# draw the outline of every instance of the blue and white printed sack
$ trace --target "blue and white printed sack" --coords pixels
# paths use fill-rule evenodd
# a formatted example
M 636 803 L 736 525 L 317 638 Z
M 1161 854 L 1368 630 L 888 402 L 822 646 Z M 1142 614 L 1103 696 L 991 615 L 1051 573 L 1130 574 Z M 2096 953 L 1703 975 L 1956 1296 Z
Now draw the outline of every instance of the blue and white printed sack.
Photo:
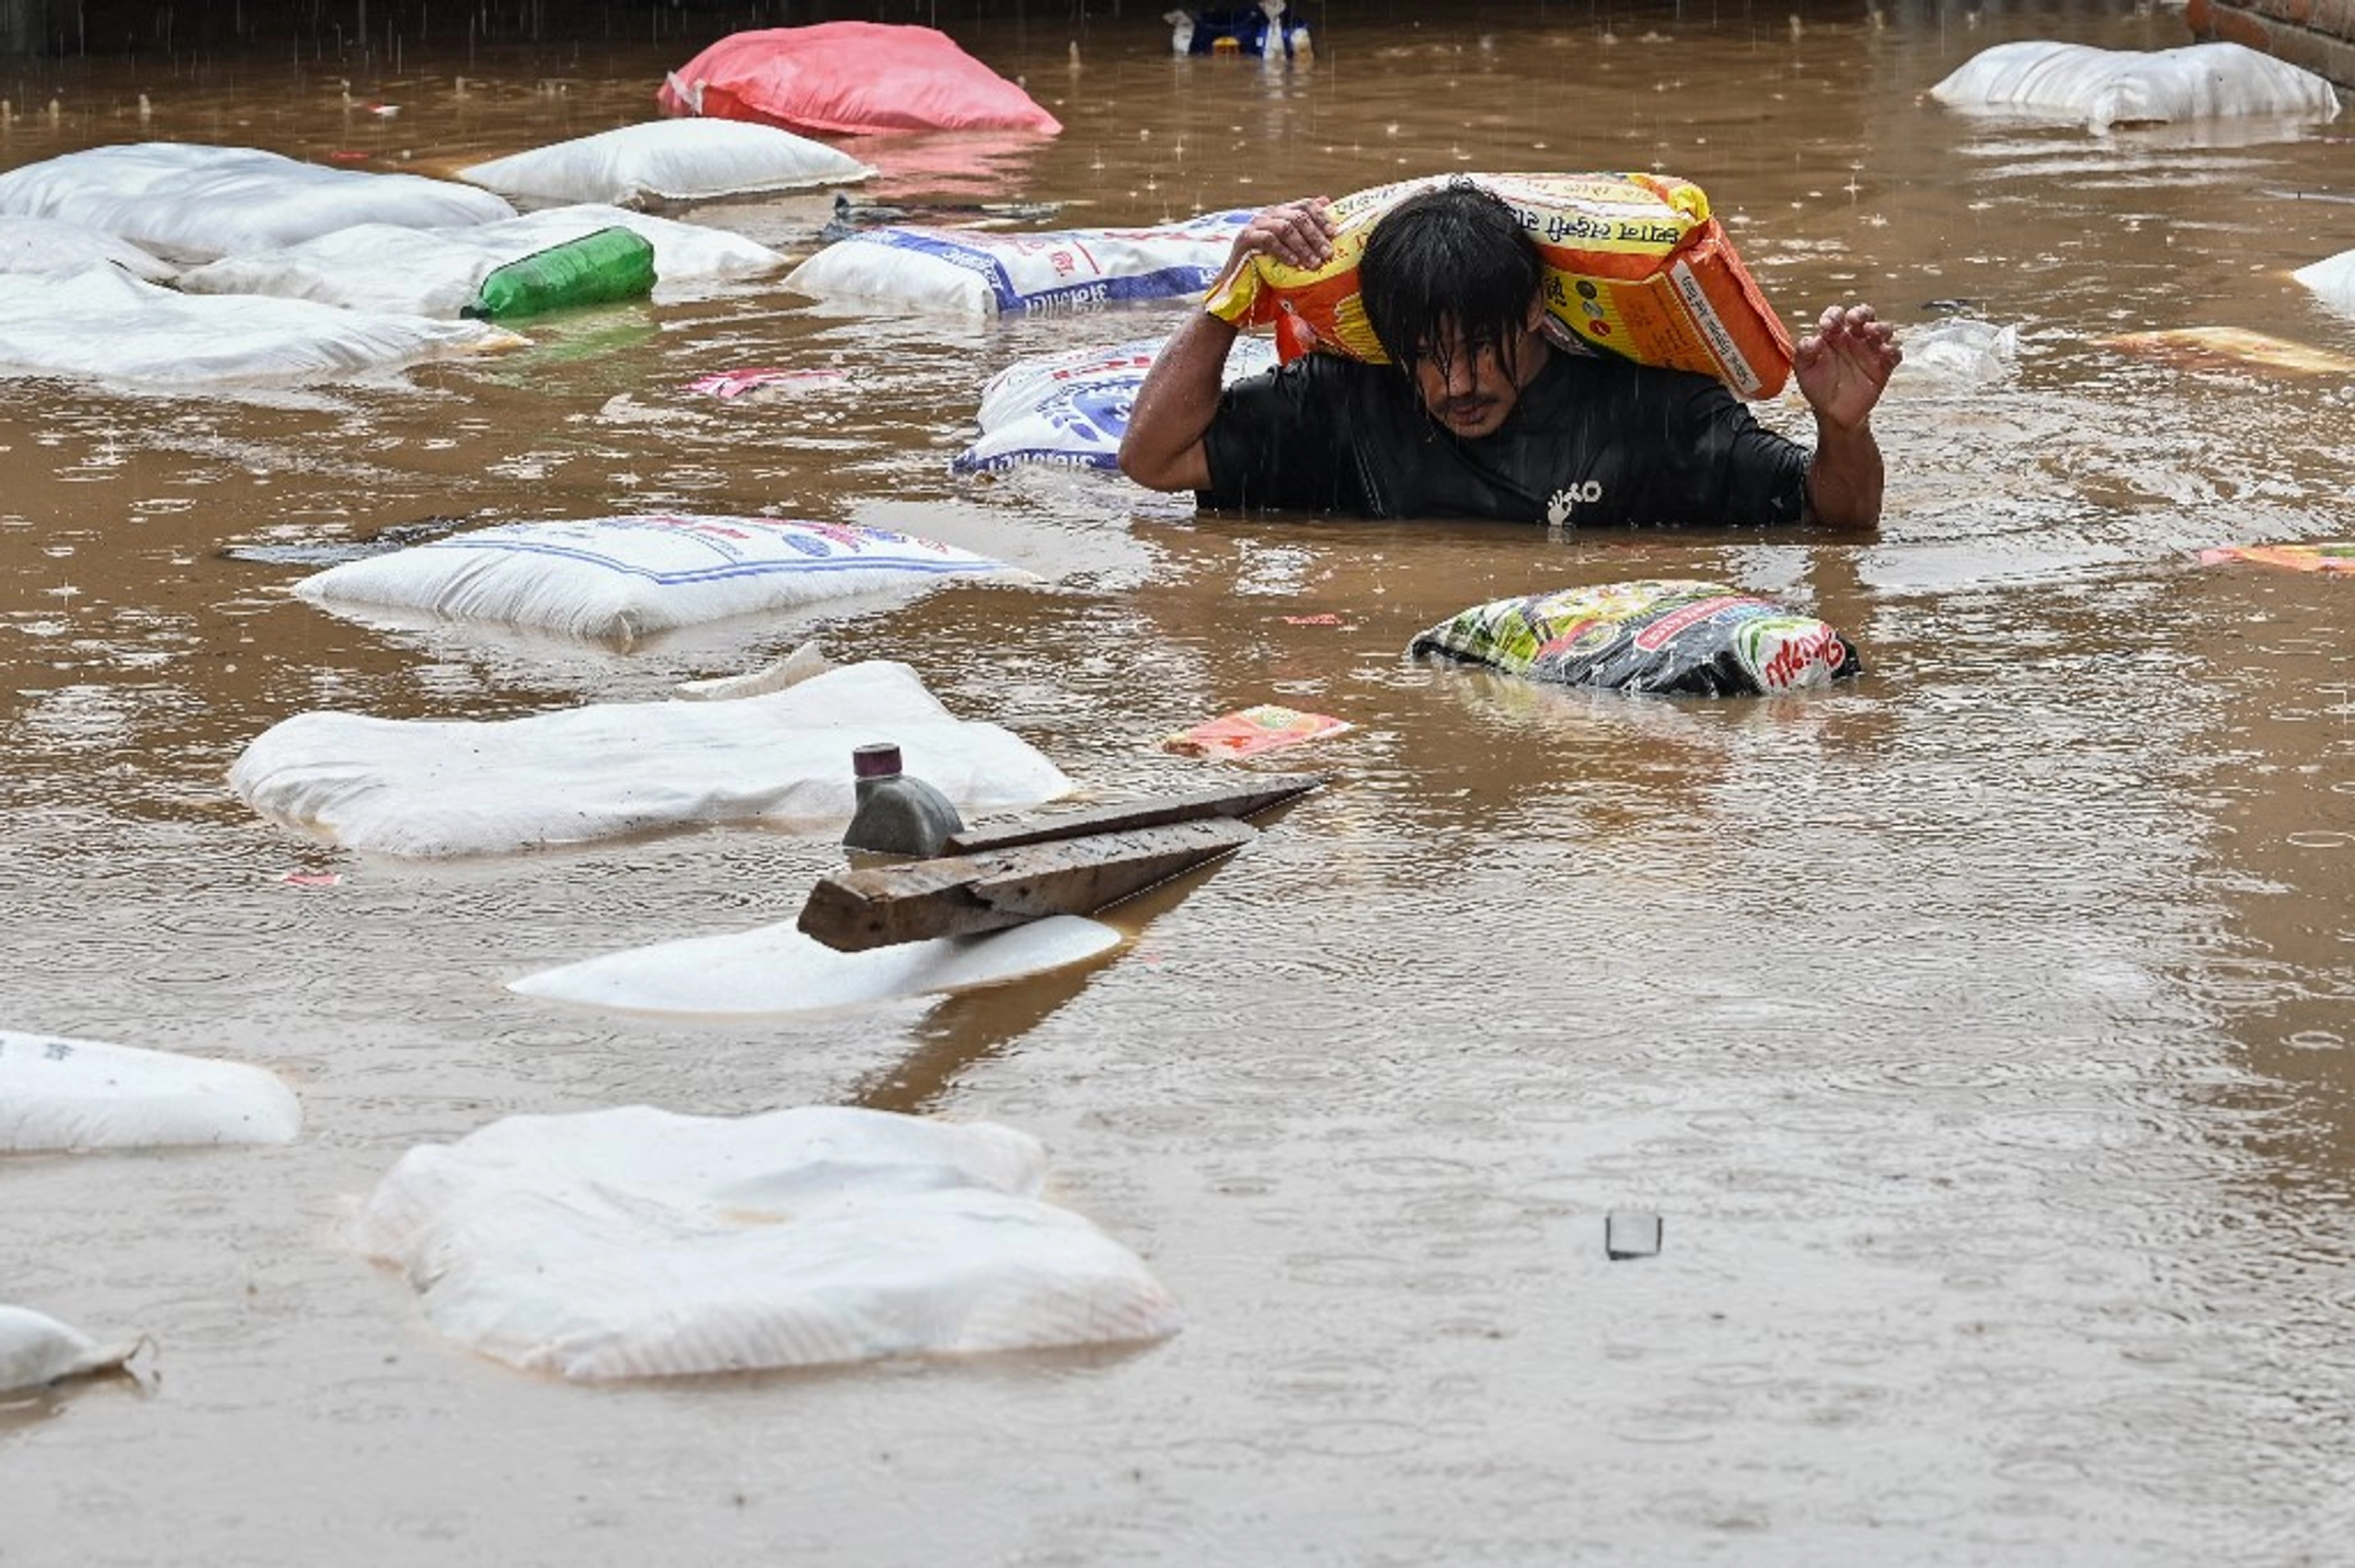
M 906 225 L 880 227 L 835 242 L 811 257 L 785 280 L 785 287 L 821 301 L 863 302 L 974 315 L 1087 309 L 1119 302 L 1178 298 L 1204 292 L 1229 258 L 1235 239 L 1252 215 L 1239 211 L 1204 216 L 1165 228 L 1090 229 L 1020 234 Z
M 1116 471 L 1119 450 L 1140 387 L 1166 339 L 1143 339 L 1019 361 L 998 373 L 984 386 L 977 417 L 981 437 L 952 460 L 952 471 L 960 474 L 996 472 L 1027 463 Z M 1277 364 L 1277 351 L 1271 339 L 1246 337 L 1237 339 L 1224 367 L 1228 384 L 1271 369 Z

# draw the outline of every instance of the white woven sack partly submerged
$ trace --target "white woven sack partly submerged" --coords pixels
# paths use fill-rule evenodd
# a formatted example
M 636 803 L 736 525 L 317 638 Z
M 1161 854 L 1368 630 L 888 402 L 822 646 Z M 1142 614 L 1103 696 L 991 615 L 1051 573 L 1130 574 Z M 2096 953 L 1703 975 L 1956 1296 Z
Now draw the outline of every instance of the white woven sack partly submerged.
M 2336 118 L 2341 104 L 2327 79 L 2234 42 L 2210 42 L 2155 52 L 2115 51 L 2072 43 L 2026 40 L 1997 45 L 1981 52 L 1930 89 L 1936 100 L 1958 109 L 2080 120 L 2097 134 L 2117 126 L 2238 117 Z
M 56 218 L 118 235 L 176 262 L 191 263 L 292 245 L 334 230 L 369 222 L 417 227 L 467 225 L 513 217 L 516 210 L 501 197 L 477 187 L 404 174 L 336 169 L 248 148 L 150 143 L 85 149 L 0 174 L 0 214 Z
M 51 375 L 128 384 L 186 386 L 294 383 L 351 378 L 390 372 L 416 363 L 510 349 L 526 339 L 484 322 L 435 320 L 417 315 L 345 310 L 306 301 L 248 296 L 191 297 L 109 269 L 70 279 L 0 275 L 0 375 Z
M 575 205 L 466 228 L 422 231 L 366 223 L 275 250 L 228 257 L 183 273 L 178 286 L 191 292 L 263 294 L 300 298 L 356 309 L 400 312 L 452 319 L 477 298 L 482 280 L 500 266 L 609 227 L 626 227 L 653 246 L 657 300 L 687 298 L 714 283 L 765 275 L 783 269 L 785 257 L 734 233 L 603 205 Z
M 1045 1152 L 1028 1134 L 988 1123 L 955 1125 L 847 1107 L 799 1107 L 735 1119 L 692 1117 L 636 1106 L 569 1116 L 506 1117 L 453 1144 L 413 1148 L 396 1163 L 351 1220 L 350 1238 L 362 1254 L 403 1268 L 436 1329 L 483 1354 L 519 1368 L 582 1380 L 719 1373 L 914 1356 L 1153 1341 L 1178 1329 L 1178 1308 L 1138 1258 L 1080 1215 L 1040 1200 Z
M 982 436 L 952 460 L 952 471 L 959 473 L 996 472 L 1027 463 L 1113 471 L 1135 397 L 1166 339 L 1143 339 L 1022 361 L 997 373 L 983 388 L 977 419 Z M 1246 336 L 1235 341 L 1223 372 L 1228 384 L 1275 366 L 1278 355 L 1271 339 Z
M 2355 314 L 2355 248 L 2293 271 L 2293 279 L 2313 292 L 2326 303 L 2340 310 Z
M 241 1063 L 185 1056 L 98 1041 L 0 1031 L 0 1152 L 285 1142 L 297 1135 L 303 1123 L 299 1101 L 275 1074 Z
M 228 780 L 236 794 L 263 817 L 352 849 L 412 858 L 500 853 L 721 821 L 759 821 L 808 830 L 840 831 L 856 805 L 851 750 L 865 742 L 897 742 L 907 772 L 937 786 L 965 813 L 1028 807 L 1070 793 L 1072 782 L 1037 750 L 997 725 L 954 718 L 904 663 L 871 661 L 833 668 L 781 691 L 727 700 L 595 704 L 500 721 L 393 720 L 327 711 L 296 715 L 258 736 L 234 762 Z
M 1005 564 L 955 547 L 889 530 L 816 521 L 717 516 L 643 515 L 589 520 L 511 523 L 455 534 L 407 549 L 338 565 L 295 584 L 295 594 L 329 609 L 392 609 L 452 620 L 536 629 L 622 645 L 679 627 L 865 594 L 920 591 L 948 578 L 1008 573 Z
M 615 1010 L 701 1016 L 734 1016 L 817 1013 L 906 997 L 961 991 L 1085 961 L 1117 946 L 1120 936 L 1111 926 L 1082 917 L 1063 914 L 975 936 L 902 943 L 856 953 L 837 952 L 784 921 L 746 931 L 676 940 L 598 956 L 511 981 L 509 990 L 542 999 Z
M 871 177 L 875 169 L 833 147 L 773 126 L 725 120 L 668 120 L 620 128 L 475 165 L 459 171 L 462 177 L 516 200 L 633 205 L 650 199 L 686 201 L 729 195 L 851 184 Z
M 1229 258 L 1234 240 L 1252 214 L 1234 211 L 1165 228 L 1093 229 L 1023 234 L 912 226 L 883 227 L 862 232 L 821 249 L 785 278 L 785 287 L 819 300 L 939 311 L 969 315 L 1082 309 L 1125 301 L 1175 298 L 1203 292 Z
M 146 281 L 160 282 L 173 278 L 177 269 L 130 242 L 82 224 L 47 218 L 0 216 L 0 273 L 71 279 L 91 269 L 116 269 Z
M 83 1333 L 53 1319 L 22 1307 L 0 1305 L 0 1395 L 42 1388 L 65 1379 L 114 1370 L 122 1367 L 141 1348 L 139 1340 L 112 1347 L 101 1346 Z

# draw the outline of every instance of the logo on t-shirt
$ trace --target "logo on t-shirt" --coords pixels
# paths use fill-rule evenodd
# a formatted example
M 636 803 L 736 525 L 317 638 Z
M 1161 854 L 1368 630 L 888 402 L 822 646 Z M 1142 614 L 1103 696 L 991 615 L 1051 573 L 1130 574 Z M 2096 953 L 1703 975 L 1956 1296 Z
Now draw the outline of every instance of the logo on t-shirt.
M 1548 526 L 1561 526 L 1570 522 L 1575 507 L 1582 503 L 1590 504 L 1601 500 L 1603 489 L 1597 480 L 1590 479 L 1580 484 L 1568 486 L 1556 491 L 1549 499 L 1547 516 Z

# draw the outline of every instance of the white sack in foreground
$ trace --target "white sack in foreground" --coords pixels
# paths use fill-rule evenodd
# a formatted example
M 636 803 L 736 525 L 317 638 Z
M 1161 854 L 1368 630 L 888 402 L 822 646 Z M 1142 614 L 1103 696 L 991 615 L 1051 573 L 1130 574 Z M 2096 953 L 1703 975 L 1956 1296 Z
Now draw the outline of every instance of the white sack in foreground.
M 2326 303 L 2339 310 L 2355 313 L 2355 249 L 2351 249 L 2292 272 L 2293 279 L 2315 292 Z
M 177 262 L 202 262 L 226 255 L 281 247 L 355 224 L 373 223 L 410 227 L 459 226 L 511 218 L 516 211 L 501 197 L 476 187 L 409 175 L 339 169 L 304 163 L 257 149 L 151 143 L 98 147 L 68 154 L 0 174 L 0 214 L 61 219 L 117 235 Z
M 721 619 L 891 590 L 921 591 L 949 578 L 1007 574 L 1003 562 L 894 531 L 826 522 L 716 516 L 645 515 L 506 524 L 451 535 L 403 550 L 338 565 L 294 584 L 296 595 L 325 607 L 392 609 L 456 621 L 530 628 L 623 645 L 660 633 Z
M 42 1388 L 61 1380 L 119 1369 L 138 1351 L 140 1341 L 105 1348 L 76 1329 L 28 1309 L 0 1304 L 0 1395 Z
M 694 200 L 723 196 L 855 183 L 873 177 L 874 169 L 835 148 L 774 126 L 716 119 L 667 120 L 627 126 L 480 163 L 458 171 L 462 177 L 513 199 L 635 205 L 647 200 Z
M 1982 52 L 1930 89 L 1934 99 L 1958 109 L 2079 119 L 2098 134 L 2115 126 L 2234 117 L 2294 117 L 2330 120 L 2339 112 L 2339 97 L 2326 78 L 2241 45 L 2216 41 L 2156 52 L 2114 51 L 2077 44 L 2028 40 L 1998 45 Z
M 803 1107 L 736 1119 L 688 1117 L 638 1106 L 574 1116 L 506 1117 L 452 1145 L 424 1145 L 403 1155 L 357 1214 L 350 1234 L 360 1253 L 403 1268 L 435 1328 L 479 1352 L 518 1367 L 582 1379 L 700 1374 L 926 1355 L 1153 1340 L 1178 1329 L 1178 1308 L 1137 1258 L 1078 1215 L 1039 1200 L 1045 1154 L 1028 1135 L 992 1124 L 952 1125 L 848 1107 Z
M 510 983 L 509 990 L 535 997 L 625 1011 L 717 1016 L 815 1013 L 900 998 L 968 990 L 1082 962 L 1119 944 L 1117 930 L 1079 916 L 1053 916 L 997 933 L 895 944 L 857 953 L 837 952 L 785 921 L 744 932 L 666 942 L 546 970 Z
M 1252 214 L 1236 212 L 1200 217 L 1173 227 L 1148 229 L 1083 229 L 1028 234 L 898 225 L 865 231 L 827 246 L 783 280 L 786 287 L 816 299 L 925 309 L 969 315 L 1088 307 L 1115 302 L 1180 297 L 1204 292 L 1229 258 L 1234 240 Z
M 294 1093 L 271 1072 L 245 1064 L 184 1056 L 97 1041 L 0 1031 L 0 1152 L 287 1142 L 300 1132 L 303 1113 Z
M 177 269 L 131 243 L 85 225 L 44 218 L 0 216 L 0 273 L 71 278 L 91 269 L 119 269 L 145 281 L 159 282 L 169 280 Z
M 657 300 L 689 298 L 701 287 L 775 272 L 785 265 L 784 256 L 733 233 L 600 205 L 558 208 L 472 227 L 432 231 L 362 224 L 281 248 L 230 256 L 187 272 L 178 281 L 184 290 L 209 294 L 264 294 L 304 299 L 360 310 L 396 311 L 448 320 L 476 300 L 483 279 L 498 268 L 605 228 L 626 226 L 653 246 Z
M 966 814 L 1030 807 L 1071 792 L 1071 781 L 1037 750 L 997 725 L 955 719 L 903 663 L 871 660 L 833 669 L 782 691 L 731 700 L 604 704 L 496 722 L 394 720 L 335 712 L 298 714 L 260 735 L 232 765 L 229 784 L 260 815 L 350 849 L 411 857 L 499 853 L 711 822 L 759 820 L 813 830 L 842 828 L 854 810 L 853 748 L 875 740 L 897 742 L 908 772 L 937 786 Z
M 304 301 L 243 296 L 193 297 L 142 281 L 120 270 L 103 269 L 71 280 L 0 274 L 0 375 L 52 375 L 109 383 L 172 386 L 300 383 L 387 372 L 417 363 L 518 347 L 526 339 L 486 323 L 349 311 Z

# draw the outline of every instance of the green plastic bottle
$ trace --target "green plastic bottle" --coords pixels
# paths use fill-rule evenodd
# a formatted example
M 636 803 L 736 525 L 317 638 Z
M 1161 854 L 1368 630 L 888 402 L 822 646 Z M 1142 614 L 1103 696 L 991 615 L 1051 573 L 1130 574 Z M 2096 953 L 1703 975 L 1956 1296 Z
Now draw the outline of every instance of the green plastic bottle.
M 558 309 L 647 297 L 656 282 L 653 246 L 627 227 L 611 226 L 532 254 L 498 268 L 485 277 L 475 300 L 461 311 L 462 316 L 474 319 L 500 319 L 543 314 Z

